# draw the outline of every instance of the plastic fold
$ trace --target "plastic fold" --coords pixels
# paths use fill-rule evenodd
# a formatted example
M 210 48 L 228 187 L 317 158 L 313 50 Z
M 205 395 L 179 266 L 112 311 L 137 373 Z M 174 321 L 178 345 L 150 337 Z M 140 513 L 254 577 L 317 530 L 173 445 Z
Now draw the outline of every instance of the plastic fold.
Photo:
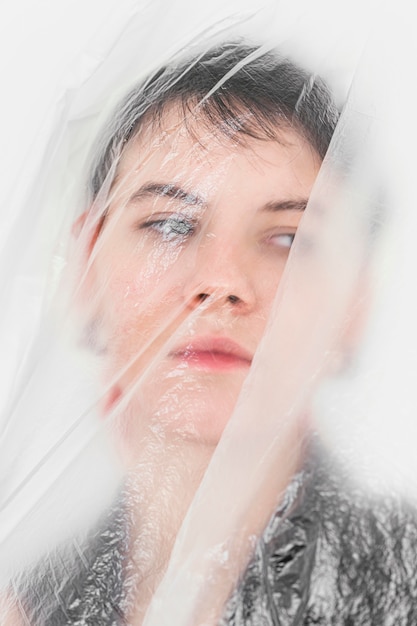
M 16 191 L 17 210 L 0 249 L 1 312 L 0 339 L 7 368 L 1 386 L 0 447 L 0 622 L 6 626 L 207 626 L 410 625 L 417 623 L 417 525 L 414 440 L 416 350 L 414 289 L 415 231 L 413 151 L 417 134 L 411 104 L 412 39 L 402 6 L 337 3 L 340 14 L 323 1 L 313 8 L 303 2 L 229 3 L 205 7 L 204 16 L 184 1 L 174 10 L 163 3 L 123 3 L 64 80 L 52 128 L 24 194 Z M 390 47 L 393 32 L 402 33 Z

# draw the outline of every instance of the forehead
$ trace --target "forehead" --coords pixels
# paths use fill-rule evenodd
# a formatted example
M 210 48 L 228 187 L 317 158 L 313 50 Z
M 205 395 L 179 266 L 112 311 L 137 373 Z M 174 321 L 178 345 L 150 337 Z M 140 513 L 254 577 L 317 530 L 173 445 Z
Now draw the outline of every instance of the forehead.
M 284 168 L 288 171 L 313 170 L 316 174 L 321 161 L 320 157 L 310 143 L 296 130 L 287 125 L 276 127 L 276 140 L 252 138 L 238 131 L 231 136 L 229 124 L 226 132 L 217 126 L 210 125 L 204 115 L 193 112 L 192 116 L 184 118 L 183 111 L 172 105 L 159 119 L 149 119 L 140 130 L 127 144 L 121 156 L 116 172 L 115 183 L 126 185 L 131 181 L 158 175 L 165 177 L 171 182 L 206 183 L 209 189 L 215 187 L 215 181 L 228 175 L 233 169 L 235 177 L 241 172 L 242 176 L 257 179 L 275 175 Z

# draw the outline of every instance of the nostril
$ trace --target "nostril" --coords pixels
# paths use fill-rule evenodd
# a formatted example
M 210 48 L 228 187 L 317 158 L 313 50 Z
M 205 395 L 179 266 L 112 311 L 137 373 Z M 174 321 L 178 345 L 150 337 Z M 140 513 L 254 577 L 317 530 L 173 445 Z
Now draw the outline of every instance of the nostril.
M 193 301 L 194 305 L 198 305 L 201 304 L 211 297 L 209 293 L 202 292 L 197 294 L 193 297 Z M 241 298 L 233 294 L 229 294 L 223 301 L 224 302 L 226 301 L 234 305 L 242 302 Z M 219 298 L 220 302 L 221 298 Z

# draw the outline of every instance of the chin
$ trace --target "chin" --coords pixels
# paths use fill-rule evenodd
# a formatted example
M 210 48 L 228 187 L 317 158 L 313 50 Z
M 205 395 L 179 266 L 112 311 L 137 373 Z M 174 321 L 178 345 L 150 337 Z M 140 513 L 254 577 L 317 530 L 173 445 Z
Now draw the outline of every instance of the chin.
M 138 460 L 147 449 L 159 447 L 163 451 L 164 446 L 171 449 L 189 444 L 196 444 L 214 448 L 218 443 L 235 407 L 243 383 L 247 373 L 240 371 L 233 372 L 209 373 L 192 370 L 164 370 L 155 372 L 138 386 L 126 380 L 116 395 L 119 400 L 112 411 L 114 415 L 114 431 L 123 459 Z
M 113 435 L 123 463 L 130 467 L 139 461 L 150 452 L 156 457 L 170 451 L 180 450 L 187 446 L 200 446 L 215 449 L 232 414 L 236 401 L 229 396 L 225 399 L 217 398 L 211 393 L 202 394 L 201 390 L 197 397 L 192 397 L 184 391 L 181 397 L 177 396 L 175 403 L 171 399 L 159 398 L 157 402 L 143 402 L 143 398 L 133 396 L 128 405 L 115 414 L 112 426 Z

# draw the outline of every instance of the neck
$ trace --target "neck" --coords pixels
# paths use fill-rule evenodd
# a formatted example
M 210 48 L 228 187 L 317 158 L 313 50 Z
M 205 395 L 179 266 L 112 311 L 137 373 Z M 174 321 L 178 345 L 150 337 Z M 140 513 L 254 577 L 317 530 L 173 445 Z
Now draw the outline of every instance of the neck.
M 142 446 L 140 456 L 130 469 L 127 484 L 128 506 L 131 512 L 131 542 L 129 564 L 131 584 L 129 586 L 131 590 L 129 605 L 134 608 L 129 623 L 141 624 L 150 601 L 165 572 L 177 534 L 203 477 L 213 452 L 213 448 L 200 443 L 181 440 L 159 440 L 151 435 Z

